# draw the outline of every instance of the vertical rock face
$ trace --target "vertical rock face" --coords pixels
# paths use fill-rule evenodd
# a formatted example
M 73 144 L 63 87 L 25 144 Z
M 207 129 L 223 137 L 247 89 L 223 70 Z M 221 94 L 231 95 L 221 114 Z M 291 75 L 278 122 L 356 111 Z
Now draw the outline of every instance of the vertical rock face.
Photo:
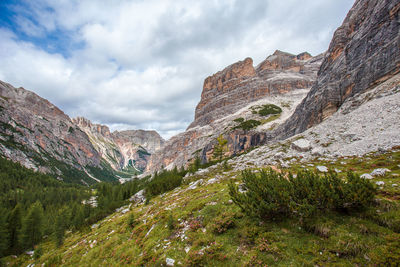
M 89 120 L 83 117 L 79 117 L 72 120 L 76 125 L 89 136 L 91 142 L 103 159 L 107 162 L 116 170 L 122 170 L 128 167 L 131 167 L 141 171 L 145 169 L 150 155 L 160 148 L 163 145 L 164 141 L 158 133 L 154 131 L 135 130 L 121 131 L 117 131 L 110 133 L 108 126 L 93 123 Z
M 320 62 L 321 56 L 313 58 L 311 55 L 305 52 L 298 55 L 293 55 L 279 50 L 262 62 L 254 69 L 252 58 L 247 58 L 231 65 L 219 72 L 205 79 L 201 99 L 196 108 L 194 121 L 187 129 L 197 126 L 203 126 L 238 110 L 249 103 L 262 98 L 268 95 L 274 95 L 286 93 L 294 90 L 310 88 L 315 79 Z
M 317 81 L 304 101 L 299 105 L 294 114 L 278 131 L 278 136 L 282 139 L 301 132 L 312 126 L 317 124 L 335 112 L 345 100 L 357 94 L 365 92 L 384 82 L 400 72 L 400 2 L 389 0 L 357 0 L 342 24 L 336 31 L 319 71 Z
M 58 161 L 80 170 L 87 166 L 97 167 L 100 163 L 100 156 L 90 142 L 86 134 L 73 124 L 69 117 L 59 109 L 48 101 L 29 91 L 22 88 L 15 88 L 9 84 L 0 81 L 0 154 L 22 164 L 27 167 L 49 173 L 54 173 L 60 175 L 61 171 L 55 166 L 54 160 Z M 53 164 L 47 164 L 53 160 Z

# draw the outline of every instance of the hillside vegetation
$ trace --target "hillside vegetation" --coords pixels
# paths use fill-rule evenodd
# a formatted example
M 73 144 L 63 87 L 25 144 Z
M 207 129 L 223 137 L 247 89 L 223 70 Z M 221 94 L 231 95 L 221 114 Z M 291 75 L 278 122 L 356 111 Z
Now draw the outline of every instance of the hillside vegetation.
M 289 213 L 281 213 L 281 216 L 258 216 L 249 211 L 246 205 L 238 206 L 233 202 L 240 203 L 230 192 L 230 187 L 240 187 L 244 195 L 250 192 L 249 177 L 265 180 L 267 174 L 280 175 L 270 170 L 250 169 L 244 173 L 226 170 L 222 163 L 212 166 L 205 170 L 200 169 L 195 174 L 183 178 L 181 185 L 172 190 L 153 197 L 146 203 L 128 205 L 129 213 L 116 212 L 91 227 L 72 233 L 68 233 L 63 244 L 59 247 L 52 241 L 45 241 L 35 249 L 40 251 L 39 256 L 20 255 L 16 258 L 8 257 L 3 260 L 11 266 L 18 266 L 31 264 L 50 266 L 159 266 L 174 262 L 175 266 L 352 266 L 396 266 L 400 259 L 400 187 L 400 151 L 386 153 L 371 153 L 368 157 L 340 159 L 330 162 L 314 161 L 302 166 L 295 164 L 284 170 L 301 176 L 300 171 L 308 171 L 309 181 L 318 181 L 321 186 L 328 178 L 330 184 L 336 184 L 338 192 L 346 192 L 347 199 L 341 206 L 321 205 L 318 210 L 305 216 L 298 216 L 297 201 Z M 358 175 L 369 172 L 378 167 L 390 170 L 382 176 L 369 180 L 359 179 Z M 314 174 L 317 165 L 324 165 L 330 170 L 337 169 L 338 174 Z M 335 203 L 339 200 L 335 195 L 323 190 L 330 187 L 320 186 L 321 192 Z M 296 199 L 308 199 L 302 203 L 303 207 L 316 207 L 311 196 Z M 371 194 L 359 194 L 358 188 L 368 189 Z M 354 174 L 346 174 L 351 170 Z

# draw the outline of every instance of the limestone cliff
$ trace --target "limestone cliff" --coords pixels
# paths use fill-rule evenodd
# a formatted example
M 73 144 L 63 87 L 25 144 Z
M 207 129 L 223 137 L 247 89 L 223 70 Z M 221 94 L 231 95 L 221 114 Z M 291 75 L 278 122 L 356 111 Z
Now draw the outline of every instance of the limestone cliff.
M 278 131 L 278 138 L 282 139 L 304 131 L 308 128 L 319 123 L 336 112 L 341 105 L 349 98 L 368 91 L 391 78 L 400 71 L 400 2 L 389 0 L 357 0 L 349 12 L 342 25 L 336 30 L 320 69 L 316 82 L 303 102 L 299 105 L 294 114 Z M 356 107 L 361 103 L 353 102 Z

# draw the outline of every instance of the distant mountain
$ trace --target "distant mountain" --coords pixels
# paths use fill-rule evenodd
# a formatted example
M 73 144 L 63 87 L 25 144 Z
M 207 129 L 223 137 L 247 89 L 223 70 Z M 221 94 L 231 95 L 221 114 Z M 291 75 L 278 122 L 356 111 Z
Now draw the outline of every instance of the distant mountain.
M 105 161 L 111 165 L 114 170 L 121 171 L 126 171 L 141 172 L 146 168 L 148 160 L 151 154 L 160 149 L 164 142 L 163 138 L 155 131 L 133 130 L 111 132 L 107 126 L 98 124 L 94 124 L 89 120 L 82 117 L 79 117 L 72 120 L 78 127 L 88 135 L 90 141 Z
M 88 120 L 81 118 L 73 120 L 53 104 L 34 93 L 23 88 L 15 88 L 11 85 L 0 81 L 0 154 L 29 168 L 45 173 L 53 174 L 61 180 L 89 184 L 103 180 L 108 181 L 114 181 L 120 176 L 129 177 L 133 174 L 139 173 L 146 168 L 148 157 L 163 144 L 163 139 L 155 131 L 131 131 L 115 132 L 111 134 L 107 126 L 93 124 Z M 116 173 L 123 170 L 123 173 Z

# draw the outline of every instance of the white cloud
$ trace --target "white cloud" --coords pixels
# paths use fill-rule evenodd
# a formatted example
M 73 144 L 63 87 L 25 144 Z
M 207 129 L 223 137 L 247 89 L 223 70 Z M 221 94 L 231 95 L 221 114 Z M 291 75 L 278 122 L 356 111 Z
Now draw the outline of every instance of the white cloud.
M 352 0 L 296 1 L 292 0 L 246 1 L 242 0 L 210 1 L 161 0 L 133 1 L 126 0 L 116 1 L 66 1 L 43 0 L 39 1 L 27 1 L 22 5 L 14 7 L 16 14 L 15 23 L 23 33 L 35 39 L 20 39 L 18 34 L 0 25 L 0 56 L 2 60 L 0 67 L 0 79 L 17 86 L 22 86 L 48 99 L 72 116 L 83 115 L 96 122 L 109 124 L 112 129 L 144 128 L 158 130 L 165 138 L 184 130 L 194 117 L 194 108 L 199 100 L 204 78 L 233 63 L 250 55 L 257 64 L 276 49 L 297 53 L 308 51 L 315 55 L 326 50 L 334 30 L 338 27 L 352 4 Z M 60 41 L 52 41 L 50 37 L 58 36 Z M 63 49 L 57 50 L 58 45 Z

